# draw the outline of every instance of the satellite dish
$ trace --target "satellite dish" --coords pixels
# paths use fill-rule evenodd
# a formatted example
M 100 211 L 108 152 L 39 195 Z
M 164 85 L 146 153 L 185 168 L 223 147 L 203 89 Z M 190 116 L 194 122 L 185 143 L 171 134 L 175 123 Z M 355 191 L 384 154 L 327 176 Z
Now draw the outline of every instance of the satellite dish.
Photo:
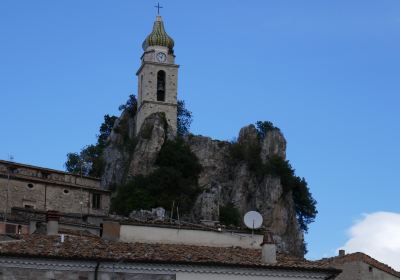
M 263 219 L 260 213 L 256 211 L 250 211 L 246 213 L 244 217 L 244 222 L 246 226 L 250 229 L 257 229 L 261 227 L 263 220 Z

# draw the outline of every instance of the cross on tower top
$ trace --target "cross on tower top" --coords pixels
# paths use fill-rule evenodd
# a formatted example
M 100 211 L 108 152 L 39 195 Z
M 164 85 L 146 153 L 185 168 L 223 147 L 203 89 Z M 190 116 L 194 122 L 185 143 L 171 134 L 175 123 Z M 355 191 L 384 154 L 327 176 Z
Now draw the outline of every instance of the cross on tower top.
M 164 7 L 160 6 L 159 2 L 156 4 L 158 5 L 153 7 L 157 8 L 157 13 L 159 16 L 160 12 L 160 9 Z

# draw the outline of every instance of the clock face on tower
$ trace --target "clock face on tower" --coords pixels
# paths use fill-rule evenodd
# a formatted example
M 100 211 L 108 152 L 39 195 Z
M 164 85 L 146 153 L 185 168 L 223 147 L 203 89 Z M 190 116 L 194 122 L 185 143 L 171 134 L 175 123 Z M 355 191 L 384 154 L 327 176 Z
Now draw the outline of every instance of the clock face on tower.
M 163 63 L 165 62 L 167 57 L 166 58 L 166 54 L 162 52 L 158 52 L 156 55 L 156 57 L 157 61 Z

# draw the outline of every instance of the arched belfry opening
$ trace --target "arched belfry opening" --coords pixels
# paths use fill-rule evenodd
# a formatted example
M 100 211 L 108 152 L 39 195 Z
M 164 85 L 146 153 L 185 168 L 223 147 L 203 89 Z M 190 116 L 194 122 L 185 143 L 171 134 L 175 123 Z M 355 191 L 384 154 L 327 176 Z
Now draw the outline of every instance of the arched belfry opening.
M 165 101 L 165 79 L 166 75 L 165 71 L 161 70 L 157 72 L 157 101 Z

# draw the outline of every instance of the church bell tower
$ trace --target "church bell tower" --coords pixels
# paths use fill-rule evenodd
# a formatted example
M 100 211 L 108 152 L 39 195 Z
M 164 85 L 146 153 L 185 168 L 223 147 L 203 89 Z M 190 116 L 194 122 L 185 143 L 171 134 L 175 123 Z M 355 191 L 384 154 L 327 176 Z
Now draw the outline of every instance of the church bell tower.
M 136 134 L 138 134 L 145 119 L 153 113 L 159 112 L 163 112 L 169 125 L 174 129 L 173 133 L 176 134 L 177 128 L 177 87 L 178 71 L 179 65 L 175 64 L 175 57 L 173 49 L 174 45 L 174 41 L 165 31 L 163 22 L 161 16 L 157 15 L 152 32 L 147 36 L 142 45 L 144 52 L 141 58 L 141 65 L 136 74 L 138 78 L 138 109 L 136 119 Z

